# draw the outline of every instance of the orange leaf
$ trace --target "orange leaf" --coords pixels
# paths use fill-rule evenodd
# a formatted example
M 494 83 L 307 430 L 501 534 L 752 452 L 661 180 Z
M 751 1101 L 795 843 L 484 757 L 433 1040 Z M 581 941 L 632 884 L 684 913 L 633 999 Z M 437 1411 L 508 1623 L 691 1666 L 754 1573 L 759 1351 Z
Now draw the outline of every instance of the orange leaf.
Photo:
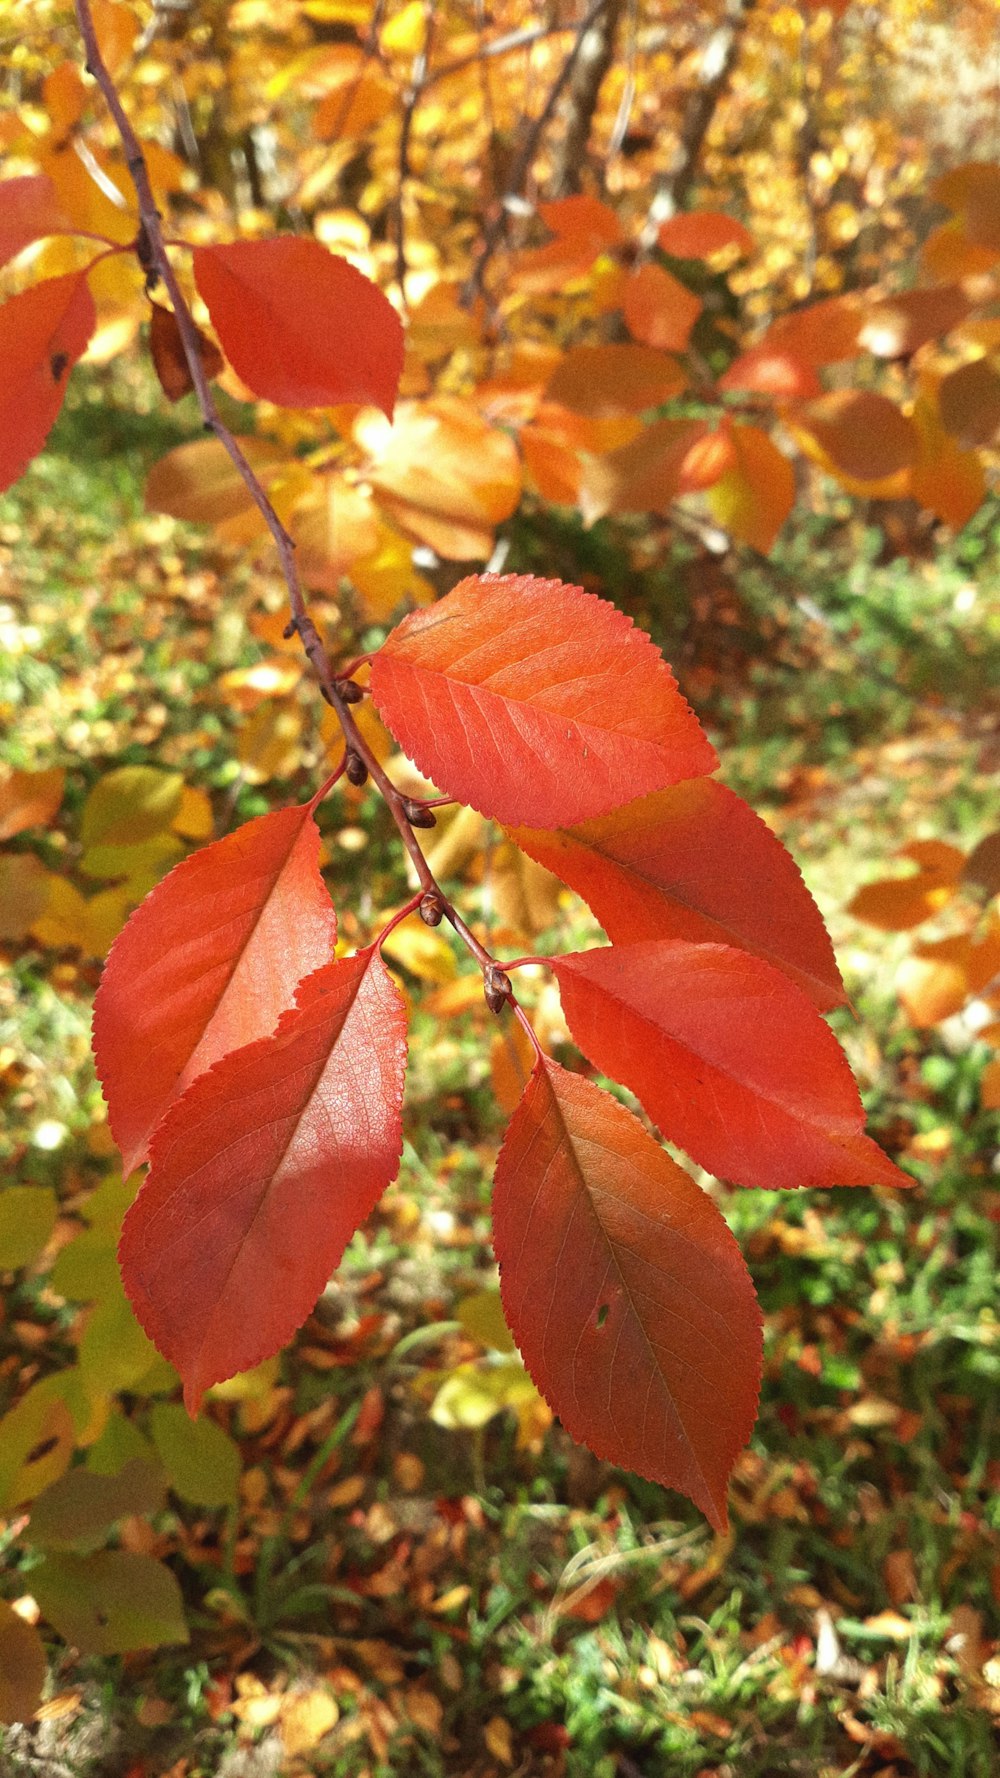
M 401 1108 L 406 1052 L 405 1007 L 377 951 L 372 948 L 317 970 L 298 985 L 295 1007 L 284 1014 L 273 1035 L 227 1054 L 175 1103 L 153 1140 L 150 1172 L 125 1220 L 119 1251 L 123 1280 L 138 1319 L 150 1338 L 181 1373 L 188 1412 L 196 1413 L 206 1388 L 258 1363 L 285 1344 L 312 1308 L 346 1246 L 397 1172 L 402 1146 Z
M 848 912 L 866 923 L 888 931 L 906 930 L 919 924 L 941 910 L 954 896 L 965 862 L 964 856 L 958 849 L 937 841 L 913 842 L 903 849 L 901 855 L 919 865 L 918 873 L 905 878 L 881 879 L 860 889 L 848 905 Z
M 398 103 L 396 89 L 376 68 L 344 69 L 341 80 L 328 93 L 319 105 L 313 117 L 313 132 L 319 141 L 338 141 L 362 135 L 391 113 Z
M 145 1158 L 152 1133 L 170 1105 L 196 1077 L 233 1049 L 269 1034 L 293 999 L 296 983 L 331 956 L 336 934 L 336 917 L 318 870 L 319 836 L 308 805 L 268 813 L 199 851 L 174 868 L 136 911 L 112 947 L 94 1005 L 94 1053 L 126 1175 Z
M 719 379 L 719 389 L 729 392 L 747 392 L 788 399 L 813 398 L 822 394 L 822 387 L 811 362 L 787 350 L 762 344 L 739 355 Z
M 341 578 L 350 571 L 355 562 L 376 550 L 379 542 L 379 522 L 371 495 L 360 490 L 335 473 L 315 477 L 307 497 L 296 506 L 292 529 L 298 548 L 297 558 L 300 572 L 306 584 L 336 594 Z
M 179 327 L 174 312 L 153 302 L 150 317 L 150 350 L 158 380 L 169 401 L 175 402 L 193 390 L 194 386 Z M 216 345 L 197 329 L 198 357 L 205 375 L 210 380 L 218 376 L 224 368 L 224 361 Z
M 622 225 L 615 211 L 592 196 L 578 194 L 539 205 L 539 216 L 556 238 L 544 246 L 511 254 L 509 261 L 508 278 L 519 291 L 539 294 L 560 290 L 566 282 L 585 275 L 602 252 L 620 243 L 623 237 Z
M 919 444 L 915 426 L 888 397 L 866 390 L 842 389 L 826 395 L 796 413 L 796 424 L 815 441 L 832 469 L 860 481 L 876 481 L 912 466 L 917 459 Z
M 12 484 L 42 447 L 62 405 L 68 372 L 83 354 L 96 325 L 96 311 L 84 274 L 76 273 L 40 282 L 0 306 L 0 491 Z
M 764 1188 L 911 1183 L 864 1132 L 864 1114 L 851 1072 L 837 1041 L 804 993 L 768 962 L 725 945 L 658 940 L 550 958 L 573 1039 L 593 1065 L 632 1090 L 665 1135 L 717 1176 Z
M 623 309 L 625 322 L 633 338 L 648 346 L 665 351 L 684 351 L 703 306 L 702 300 L 670 273 L 656 265 L 646 263 L 637 269 L 625 283 Z
M 587 525 L 610 512 L 651 512 L 665 514 L 677 496 L 704 489 L 716 483 L 734 461 L 735 452 L 728 427 L 711 433 L 703 420 L 664 419 L 651 422 L 634 440 L 602 456 L 591 456 L 584 462 L 580 476 L 579 503 Z
M 756 1297 L 739 1248 L 716 1207 L 627 1110 L 593 1084 L 547 1060 L 538 1064 L 509 1128 L 497 1163 L 493 1200 L 494 1237 L 504 1311 L 532 1378 L 571 1434 L 608 1459 L 688 1495 L 719 1530 L 726 1525 L 726 1487 L 735 1457 L 748 1438 L 755 1418 L 762 1360 L 762 1324 Z
M 657 236 L 660 247 L 667 253 L 677 258 L 708 259 L 724 248 L 736 246 L 742 255 L 752 253 L 755 244 L 753 236 L 740 222 L 720 211 L 705 210 L 677 214 L 660 225 Z
M 968 239 L 962 220 L 955 219 L 932 230 L 923 243 L 920 252 L 921 263 L 927 273 L 944 281 L 984 275 L 994 269 L 1000 258 L 1000 251 L 974 244 Z
M 756 427 L 734 424 L 730 433 L 735 460 L 708 491 L 707 500 L 716 520 L 736 539 L 763 553 L 768 553 L 792 508 L 795 498 L 795 477 L 792 465 L 766 433 Z
M 60 768 L 42 771 L 10 770 L 0 781 L 0 841 L 7 840 L 24 830 L 34 826 L 48 826 L 61 805 L 65 783 L 65 773 Z
M 646 791 L 713 770 L 716 757 L 660 653 L 645 634 L 612 605 L 575 587 L 529 577 L 483 575 L 466 579 L 430 609 L 410 614 L 390 635 L 371 663 L 371 690 L 377 709 L 418 769 L 448 794 L 501 821 L 542 826 L 577 821 L 606 811 Z
M 989 358 L 981 357 L 960 366 L 942 379 L 938 389 L 938 404 L 942 426 L 964 446 L 989 445 L 1000 428 L 1000 375 Z
M 466 560 L 488 557 L 492 550 L 495 527 L 514 512 L 521 494 L 521 467 L 516 447 L 508 434 L 488 424 L 466 400 L 442 396 L 422 403 L 402 403 L 385 446 L 377 450 L 368 476 L 380 503 L 399 526 L 447 559 Z
M 970 313 L 971 304 L 957 284 L 942 284 L 930 288 L 910 291 L 871 304 L 868 308 L 858 334 L 859 343 L 874 355 L 887 359 L 908 357 L 924 344 L 947 333 Z
M 38 173 L 0 182 L 0 266 L 5 265 L 26 247 L 51 235 L 72 232 L 72 225 L 60 208 L 53 183 L 47 175 Z
M 221 442 L 214 438 L 196 440 L 174 448 L 152 466 L 146 482 L 145 508 L 190 522 L 221 525 L 249 514 L 254 515 L 254 531 L 264 527 L 249 491 Z M 265 482 L 283 466 L 276 459 L 276 446 L 255 436 L 237 436 L 235 440 L 257 473 Z
M 983 1070 L 980 1082 L 980 1101 L 983 1110 L 1000 1110 L 1000 1058 L 996 1058 L 987 1063 Z
M 230 364 L 256 396 L 294 409 L 350 403 L 373 404 L 391 417 L 403 361 L 403 330 L 397 314 L 381 291 L 358 270 L 311 238 L 288 235 L 194 249 L 194 278 Z
M 815 366 L 848 360 L 860 351 L 859 336 L 864 320 L 864 310 L 858 298 L 851 296 L 836 296 L 819 300 L 778 318 L 770 327 L 762 343 L 772 349 L 790 353 Z
M 702 777 L 661 791 L 592 821 L 548 831 L 517 827 L 510 831 L 516 843 L 585 899 L 614 944 L 661 938 L 727 943 L 756 953 L 789 975 L 824 1012 L 846 999 L 825 925 L 793 859 L 767 826 L 741 798 L 717 781 Z
M 910 472 L 909 483 L 912 497 L 946 523 L 959 530 L 979 508 L 986 494 L 985 475 L 981 461 L 974 451 L 964 450 L 944 428 L 935 405 L 927 395 L 921 394 L 914 403 L 913 419 L 919 440 L 919 455 Z
M 547 398 L 583 414 L 598 416 L 623 412 L 636 413 L 659 406 L 682 392 L 687 385 L 687 375 L 677 361 L 648 346 L 637 344 L 577 345 L 568 351 L 550 379 L 546 391 Z

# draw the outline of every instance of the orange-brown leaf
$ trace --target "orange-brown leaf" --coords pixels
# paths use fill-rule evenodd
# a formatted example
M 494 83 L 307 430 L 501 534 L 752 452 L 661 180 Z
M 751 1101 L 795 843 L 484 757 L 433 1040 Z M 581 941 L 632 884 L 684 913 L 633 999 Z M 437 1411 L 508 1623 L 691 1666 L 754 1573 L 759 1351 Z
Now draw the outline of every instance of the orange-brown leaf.
M 175 402 L 191 391 L 194 386 L 179 327 L 174 312 L 155 303 L 151 305 L 150 326 L 150 351 L 159 382 L 169 401 Z M 206 378 L 210 380 L 218 376 L 224 368 L 224 360 L 216 345 L 200 331 L 196 330 L 199 359 Z
M 441 396 L 426 402 L 401 403 L 392 432 L 376 453 L 368 475 L 380 503 L 399 527 L 449 560 L 468 560 L 488 557 L 492 551 L 495 528 L 515 510 L 521 493 L 521 466 L 516 447 L 508 434 L 488 424 L 469 402 L 455 397 Z
M 913 424 L 888 397 L 867 390 L 843 389 L 827 394 L 797 413 L 796 422 L 815 442 L 832 469 L 860 481 L 876 481 L 912 466 L 918 457 L 918 437 Z
M 938 389 L 938 402 L 941 424 L 964 446 L 989 445 L 1000 428 L 1000 375 L 989 357 L 981 357 L 960 366 L 942 379 Z
M 750 255 L 755 245 L 753 237 L 744 225 L 721 211 L 705 210 L 677 214 L 661 224 L 658 233 L 659 246 L 667 253 L 676 258 L 708 259 L 724 248 L 736 246 L 742 255 Z
M 639 413 L 659 406 L 682 392 L 687 384 L 687 374 L 676 360 L 649 346 L 638 344 L 575 345 L 566 354 L 550 379 L 546 391 L 547 398 L 580 413 L 595 416 L 618 413 Z
M 624 290 L 623 312 L 626 324 L 634 339 L 658 350 L 680 352 L 686 348 L 692 330 L 702 310 L 702 299 L 669 272 L 657 265 L 645 263 L 627 279 Z
M 754 1425 L 762 1361 L 761 1315 L 740 1250 L 715 1205 L 654 1141 L 634 1116 L 595 1085 L 546 1059 L 538 1064 L 506 1135 L 497 1165 L 493 1201 L 494 1234 L 504 1311 L 533 1380 L 571 1434 L 599 1455 L 688 1495 L 719 1530 L 726 1525 L 726 1488 L 733 1463 Z
M 769 551 L 793 507 L 795 498 L 795 480 L 793 466 L 764 431 L 756 427 L 734 424 L 730 433 L 734 460 L 707 492 L 708 503 L 718 522 L 736 539 L 763 553 Z
M 889 359 L 908 357 L 922 345 L 947 333 L 968 315 L 971 305 L 958 284 L 942 284 L 928 288 L 909 291 L 868 305 L 858 336 L 860 344 L 875 356 Z

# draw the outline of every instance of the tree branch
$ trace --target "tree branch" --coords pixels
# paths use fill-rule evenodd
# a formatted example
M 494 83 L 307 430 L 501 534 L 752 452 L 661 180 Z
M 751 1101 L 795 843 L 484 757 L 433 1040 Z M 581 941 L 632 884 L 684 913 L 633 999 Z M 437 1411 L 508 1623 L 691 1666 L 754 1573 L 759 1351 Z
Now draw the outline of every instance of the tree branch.
M 556 154 L 551 188 L 555 198 L 580 192 L 591 129 L 602 85 L 613 60 L 617 32 L 625 0 L 604 0 L 599 16 L 584 35 L 569 85 L 566 129 Z
M 507 982 L 501 968 L 465 924 L 439 886 L 421 850 L 405 808 L 406 799 L 387 776 L 356 724 L 350 707 L 362 694 L 354 681 L 336 674 L 306 605 L 295 559 L 295 543 L 277 514 L 255 472 L 220 415 L 201 361 L 198 330 L 169 256 L 143 150 L 100 51 L 89 0 L 73 0 L 85 52 L 86 69 L 98 85 L 117 128 L 137 197 L 141 224 L 133 248 L 150 284 L 161 279 L 172 304 L 194 389 L 206 428 L 219 439 L 265 520 L 276 546 L 292 612 L 287 634 L 298 633 L 325 698 L 337 714 L 347 748 L 343 768 L 351 781 L 363 783 L 368 776 L 384 799 L 413 864 L 423 896 L 432 898 L 437 918 L 445 917 L 482 968 L 488 1002 L 492 1007 L 498 981 Z M 324 790 L 342 774 L 339 767 Z M 414 898 L 413 909 L 421 906 L 420 898 Z

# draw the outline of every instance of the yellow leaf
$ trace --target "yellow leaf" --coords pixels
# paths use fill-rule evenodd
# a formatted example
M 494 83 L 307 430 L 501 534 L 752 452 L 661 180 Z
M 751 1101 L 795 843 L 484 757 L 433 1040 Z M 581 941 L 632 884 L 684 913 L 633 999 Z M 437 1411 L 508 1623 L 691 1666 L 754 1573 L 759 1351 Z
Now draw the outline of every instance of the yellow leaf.
M 795 480 L 792 465 L 766 433 L 756 427 L 733 425 L 730 435 L 737 459 L 707 491 L 706 497 L 711 511 L 722 527 L 736 539 L 763 553 L 769 551 L 794 504 Z
M 457 973 L 457 964 L 454 949 L 440 932 L 427 927 L 416 915 L 396 927 L 384 942 L 383 950 L 388 956 L 421 980 L 437 985 L 453 980 Z M 379 918 L 392 917 L 389 913 Z
M 301 763 L 302 753 L 303 715 L 296 705 L 274 701 L 260 705 L 238 734 L 236 751 L 247 782 L 255 784 L 291 776 Z
M 179 808 L 172 825 L 174 832 L 186 838 L 198 841 L 210 839 L 215 828 L 211 802 L 206 792 L 202 788 L 184 785 Z
M 339 1708 L 333 1696 L 326 1690 L 316 1688 L 309 1691 L 286 1693 L 283 1700 L 280 1717 L 280 1734 L 286 1755 L 290 1758 L 310 1753 L 339 1720 Z

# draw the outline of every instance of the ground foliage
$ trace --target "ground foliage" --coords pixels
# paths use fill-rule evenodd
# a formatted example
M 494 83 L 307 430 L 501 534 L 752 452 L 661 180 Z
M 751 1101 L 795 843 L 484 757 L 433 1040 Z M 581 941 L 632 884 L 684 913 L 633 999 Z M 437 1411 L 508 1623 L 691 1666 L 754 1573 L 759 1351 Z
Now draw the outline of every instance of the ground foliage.
M 662 1495 L 591 1465 L 557 1435 L 497 1322 L 482 1192 L 499 1133 L 464 1035 L 481 991 L 431 933 L 399 932 L 393 967 L 433 1019 L 410 1087 L 411 1137 L 401 1177 L 285 1365 L 215 1395 L 209 1420 L 192 1433 L 171 1398 L 175 1382 L 131 1324 L 112 1259 L 126 1195 L 112 1177 L 100 1104 L 86 1077 L 86 992 L 125 911 L 189 846 L 309 789 L 332 736 L 318 724 L 298 658 L 283 646 L 278 585 L 169 519 L 137 516 L 135 475 L 121 450 L 79 476 L 80 533 L 94 548 L 54 586 L 50 569 L 81 440 L 136 444 L 151 463 L 151 504 L 246 535 L 248 514 L 224 483 L 216 510 L 190 510 L 191 490 L 213 489 L 211 460 L 163 456 L 165 422 L 132 372 L 84 382 L 9 521 L 19 556 L 10 619 L 9 701 L 19 717 L 9 764 L 47 775 L 6 779 L 5 936 L 28 1016 L 4 1057 L 20 1183 L 2 1231 L 12 1275 L 7 1439 L 3 1482 L 9 1508 L 43 1492 L 27 1530 L 21 1614 L 3 1619 L 10 1671 L 32 1689 L 31 1601 L 92 1659 L 66 1658 L 47 1717 L 10 1741 L 18 1765 L 76 1741 L 76 1767 L 209 1770 L 233 1741 L 261 1739 L 258 1769 L 595 1770 L 781 1770 L 988 1770 L 995 1674 L 991 1429 L 989 1118 L 975 1109 L 981 1021 L 915 1039 L 874 990 L 863 1037 L 839 1027 L 874 1110 L 874 1131 L 921 1180 L 908 1205 L 719 1200 L 750 1258 L 767 1313 L 764 1419 L 736 1474 L 734 1544 L 662 1517 Z M 628 520 L 705 481 L 673 482 L 678 434 L 645 429 L 670 472 L 654 500 L 634 494 L 634 462 L 589 467 L 638 440 L 578 427 L 533 442 L 556 505 L 513 512 L 511 459 L 458 397 L 419 388 L 397 464 L 369 426 L 347 483 L 378 506 L 374 551 L 369 500 L 345 563 L 320 522 L 311 573 L 332 644 L 376 646 L 402 590 L 425 597 L 409 556 L 413 540 L 455 559 L 487 550 L 504 519 L 510 566 L 600 585 L 646 621 L 732 757 L 732 782 L 777 804 L 774 825 L 810 835 L 816 863 L 874 810 L 926 831 L 920 774 L 954 790 L 956 849 L 917 855 L 930 895 L 957 882 L 962 858 L 990 825 L 984 781 L 994 745 L 975 660 L 997 644 L 968 577 L 992 552 L 989 509 L 936 566 L 842 564 L 889 549 L 819 490 L 820 515 L 740 581 L 700 524 L 664 558 L 662 529 Z M 441 869 L 466 873 L 468 908 L 501 940 L 543 944 L 559 913 L 551 880 L 492 838 L 472 811 L 440 826 Z M 354 856 L 366 866 L 349 942 L 361 943 L 407 895 L 378 812 L 345 785 L 321 825 L 339 883 Z M 456 514 L 436 488 L 411 498 L 428 425 L 459 463 L 499 452 L 509 509 L 464 494 Z M 852 486 L 858 429 L 810 385 L 812 435 L 854 495 L 921 496 L 912 478 L 891 487 Z M 540 298 L 601 258 L 557 226 L 553 248 L 521 248 L 523 289 Z M 286 452 L 315 438 L 292 433 L 260 460 L 293 509 L 316 510 L 317 462 L 302 480 Z M 166 1645 L 157 1657 L 125 1654 L 125 1672 L 155 1696 L 101 1701 L 101 1673 L 137 1640 Z M 571 413 L 598 364 L 546 361 L 547 394 Z M 512 1105 L 525 1061 L 513 1034 L 493 1038 L 491 1084 Z M 52 130 L 76 131 L 74 81 L 64 73 L 43 94 Z M 968 992 L 915 1021 L 927 1032 L 985 986 L 952 951 L 917 960 L 958 967 Z M 760 548 L 759 503 L 728 500 L 714 516 Z M 121 288 L 104 293 L 106 338 L 131 327 Z M 427 18 L 411 7 L 397 21 L 400 53 L 412 54 Z M 895 450 L 904 434 L 876 406 L 861 428 Z M 543 992 L 534 1016 L 558 1054 L 566 1032 Z M 921 522 L 904 502 L 894 540 L 918 549 Z M 636 340 L 650 319 L 633 294 L 621 311 Z M 987 255 L 958 200 L 951 230 Z M 913 1532 L 915 1500 L 934 1501 L 923 1546 Z M 346 100 L 374 105 L 352 58 Z M 405 190 L 388 243 L 400 271 Z M 955 426 L 990 406 L 988 389 L 960 407 Z M 79 1585 L 85 1566 L 104 1603 L 96 1617 Z M 361 603 L 338 609 L 345 565 Z M 533 462 L 517 406 L 502 411 Z

